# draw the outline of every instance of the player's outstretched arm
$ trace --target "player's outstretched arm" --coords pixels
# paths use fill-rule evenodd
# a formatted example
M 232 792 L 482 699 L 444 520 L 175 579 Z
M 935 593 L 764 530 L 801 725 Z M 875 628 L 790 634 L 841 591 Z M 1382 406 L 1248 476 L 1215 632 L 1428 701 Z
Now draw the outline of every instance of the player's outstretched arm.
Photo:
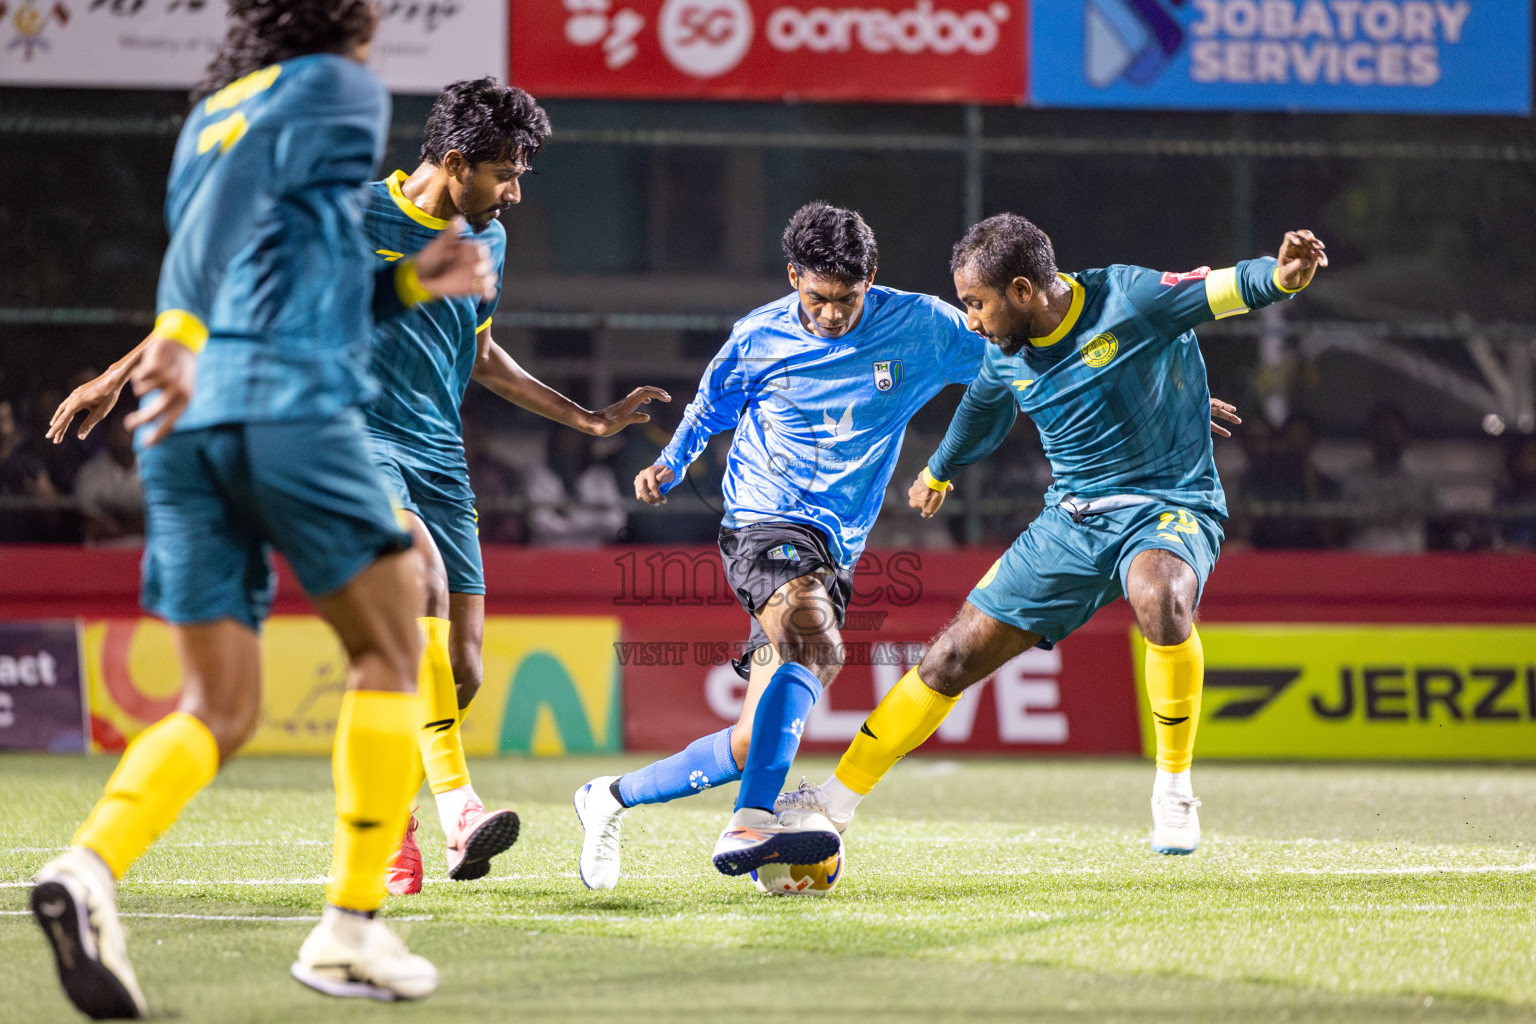
M 112 411 L 138 362 L 153 336 L 147 337 L 100 375 L 74 389 L 55 411 L 45 436 L 55 444 L 61 443 L 74 418 L 82 412 L 88 414 L 81 423 L 77 435 L 80 440 L 85 439 L 96 425 Z
M 1299 291 L 1309 285 L 1317 269 L 1329 265 L 1325 244 L 1309 230 L 1287 231 L 1277 256 L 1276 282 L 1287 292 Z
M 132 374 L 134 393 L 141 397 L 151 392 L 159 392 L 153 400 L 128 417 L 125 422 L 128 429 L 135 430 L 146 423 L 156 425 L 145 441 L 145 447 L 153 446 L 170 433 L 192 398 L 196 372 L 196 352 L 183 341 L 173 337 L 156 333 L 146 340 L 142 356 Z
M 1213 396 L 1210 400 L 1211 412 L 1211 428 L 1213 435 L 1228 438 L 1232 436 L 1230 431 L 1221 426 L 1218 419 L 1238 426 L 1243 422 L 1237 414 L 1236 407 Z
M 629 426 L 649 422 L 650 415 L 638 410 L 653 400 L 670 402 L 670 395 L 662 389 L 654 387 L 638 387 L 623 399 L 601 410 L 589 411 L 530 374 L 493 340 L 488 327 L 479 334 L 479 348 L 472 378 L 509 402 L 549 419 L 594 436 L 605 437 L 618 433 Z
M 950 482 L 941 482 L 934 479 L 925 467 L 911 485 L 908 492 L 909 507 L 918 510 L 922 518 L 932 518 L 940 508 L 948 492 L 954 488 Z
M 670 467 L 658 463 L 638 473 L 634 482 L 636 498 L 652 505 L 666 504 L 666 500 L 662 488 L 673 481 L 675 475 Z

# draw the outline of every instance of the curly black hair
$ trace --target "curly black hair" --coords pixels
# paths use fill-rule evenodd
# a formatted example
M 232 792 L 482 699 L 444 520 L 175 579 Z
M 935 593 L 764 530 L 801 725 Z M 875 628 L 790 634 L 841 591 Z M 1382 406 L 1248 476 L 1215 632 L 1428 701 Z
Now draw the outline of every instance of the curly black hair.
M 245 75 L 274 63 L 310 53 L 345 53 L 356 45 L 371 40 L 379 19 L 375 0 L 228 0 L 230 26 L 223 46 L 206 71 L 203 79 L 190 94 L 192 104 Z
M 951 273 L 967 270 L 974 273 L 984 284 L 1001 289 L 1017 277 L 1026 278 L 1038 287 L 1047 288 L 1057 275 L 1054 251 L 1049 237 L 1038 227 L 1022 216 L 1005 213 L 988 218 L 972 226 L 952 248 Z
M 874 234 L 858 212 L 815 201 L 801 207 L 791 218 L 782 236 L 783 253 L 798 273 L 809 272 L 847 282 L 867 280 L 877 267 L 878 253 Z
M 528 93 L 487 76 L 479 79 L 453 82 L 438 95 L 428 116 L 420 156 L 423 161 L 439 167 L 449 152 L 457 150 L 472 164 L 520 158 L 524 163 L 530 163 L 542 144 L 552 133 L 547 114 Z

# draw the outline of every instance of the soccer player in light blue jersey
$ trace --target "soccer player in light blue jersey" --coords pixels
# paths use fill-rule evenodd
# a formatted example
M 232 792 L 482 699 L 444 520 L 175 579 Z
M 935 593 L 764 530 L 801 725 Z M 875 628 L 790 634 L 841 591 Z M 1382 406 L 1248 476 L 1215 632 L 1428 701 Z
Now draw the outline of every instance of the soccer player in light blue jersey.
M 92 1018 L 140 1017 L 146 1013 L 114 907 L 116 882 L 252 734 L 260 707 L 260 628 L 272 600 L 271 551 L 282 551 L 350 657 L 333 758 L 338 824 L 326 907 L 291 968 L 297 980 L 330 995 L 387 999 L 423 997 L 436 989 L 437 972 L 373 916 L 384 896 L 383 871 L 407 816 L 420 706 L 415 691 L 420 566 L 369 455 L 360 409 L 376 387 L 367 370 L 373 322 L 439 295 L 492 295 L 496 281 L 481 246 L 450 233 L 377 273 L 360 223 L 359 192 L 381 157 L 389 118 L 389 93 L 363 66 L 379 13 L 368 0 L 230 0 L 231 29 L 180 135 L 171 169 L 166 208 L 170 240 L 161 268 L 155 329 L 133 358 L 134 389 L 147 400 L 129 422 L 138 428 L 148 525 L 142 598 L 145 609 L 170 623 L 184 674 L 179 708 L 134 738 L 68 851 L 41 868 L 32 895 L 32 911 L 53 949 L 65 994 Z
M 701 738 L 676 755 L 620 777 L 599 777 L 577 791 L 574 804 L 587 834 L 578 867 L 589 888 L 612 889 L 619 879 L 619 820 L 631 805 L 664 802 L 741 778 L 737 810 L 716 849 L 715 864 L 726 874 L 744 874 L 770 858 L 796 864 L 820 861 L 839 850 L 839 835 L 819 814 L 776 817 L 772 809 L 812 706 L 842 665 L 840 627 L 852 587 L 852 573 L 877 515 L 910 418 L 947 384 L 973 381 L 985 346 L 957 308 L 937 298 L 874 285 L 877 251 L 873 233 L 857 213 L 815 202 L 796 212 L 782 236 L 793 293 L 740 319 L 706 373 L 669 446 L 636 480 L 637 497 L 658 505 L 715 433 L 735 429 L 724 482 L 725 512 L 719 543 L 727 578 L 753 623 L 747 654 L 737 666 L 750 682 L 737 724 Z
M 1052 647 L 1084 623 L 1101 607 L 1125 595 L 1146 641 L 1145 680 L 1158 744 L 1151 847 L 1159 853 L 1188 854 L 1199 844 L 1199 822 L 1189 776 L 1203 680 L 1203 657 L 1194 618 L 1200 595 L 1218 556 L 1226 505 L 1205 426 L 1210 395 L 1194 326 L 1290 298 L 1307 286 L 1326 259 L 1323 244 L 1307 231 L 1287 232 L 1276 258 L 1250 259 L 1227 269 L 1169 273 L 1122 265 L 1070 275 L 1058 273 L 1050 238 L 1023 217 L 1004 214 L 976 224 L 954 248 L 951 269 L 972 328 L 989 338 L 985 363 L 957 411 L 945 438 L 909 491 L 909 503 L 927 517 L 938 509 L 956 471 L 996 450 L 1021 410 L 1035 422 L 1054 472 L 1044 511 L 979 581 L 961 610 L 915 668 L 876 706 L 828 782 L 783 795 L 780 808 L 821 811 L 841 829 L 856 807 L 897 761 L 930 737 L 964 690 L 1032 646 Z

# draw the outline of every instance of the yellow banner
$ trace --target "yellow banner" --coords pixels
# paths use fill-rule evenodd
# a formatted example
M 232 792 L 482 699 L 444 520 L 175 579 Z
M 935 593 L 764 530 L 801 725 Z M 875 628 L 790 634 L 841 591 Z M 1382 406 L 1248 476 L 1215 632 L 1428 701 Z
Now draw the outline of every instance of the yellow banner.
M 1519 626 L 1201 625 L 1206 670 L 1195 757 L 1256 758 L 1450 760 L 1536 760 L 1536 628 Z M 1143 639 L 1133 628 L 1132 646 L 1138 676 L 1144 749 L 1150 757 L 1156 748 L 1145 697 Z
M 618 751 L 622 741 L 620 681 L 614 646 L 619 638 L 619 620 L 605 617 L 487 617 L 483 649 L 484 682 L 462 725 L 467 754 L 527 753 L 541 756 Z M 246 753 L 328 754 L 345 684 L 346 658 L 337 638 L 320 619 L 309 616 L 275 616 L 262 632 L 263 687 L 260 723 Z M 155 618 L 85 621 L 81 628 L 92 720 L 93 750 L 117 751 L 138 732 L 174 709 L 180 688 L 180 671 L 169 628 Z

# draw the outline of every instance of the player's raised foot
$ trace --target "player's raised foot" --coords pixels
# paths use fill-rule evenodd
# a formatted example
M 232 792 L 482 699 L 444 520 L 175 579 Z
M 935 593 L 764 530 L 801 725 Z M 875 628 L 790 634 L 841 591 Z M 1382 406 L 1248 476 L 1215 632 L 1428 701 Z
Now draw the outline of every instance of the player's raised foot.
M 471 800 L 465 804 L 457 822 L 447 838 L 447 858 L 449 866 L 449 877 L 454 880 L 474 880 L 485 876 L 490 871 L 490 859 L 511 847 L 517 840 L 520 828 L 520 820 L 515 812 L 506 809 L 488 812 L 478 800 Z
M 291 969 L 292 976 L 306 986 L 328 995 L 344 998 L 367 998 L 382 1001 L 422 999 L 434 992 L 439 981 L 435 967 L 423 957 L 410 953 L 401 939 L 380 920 L 327 905 L 319 923 L 304 942 Z
M 423 877 L 422 857 L 415 835 L 418 824 L 413 807 L 406 832 L 386 869 L 386 891 L 392 895 L 412 895 L 421 892 Z
M 578 864 L 579 876 L 586 887 L 593 890 L 613 890 L 620 877 L 620 842 L 621 820 L 628 810 L 612 795 L 612 786 L 618 777 L 599 777 L 580 787 L 573 797 L 574 808 L 585 833 Z
M 109 868 L 92 850 L 74 846 L 39 870 L 31 895 L 31 910 L 53 949 L 61 984 L 74 1007 L 93 1019 L 138 1019 L 146 1016 L 146 1005 L 126 952 L 125 934 L 119 920 L 115 903 L 116 883 Z
M 839 835 L 845 834 L 853 816 L 852 812 L 845 818 L 839 819 L 833 816 L 828 806 L 828 801 L 820 786 L 810 783 L 803 777 L 797 790 L 781 793 L 775 801 L 774 812 L 779 813 L 790 810 L 811 811 L 822 814 L 832 823 Z
M 735 813 L 715 846 L 712 863 L 725 875 L 744 875 L 768 863 L 816 864 L 832 856 L 841 849 L 841 839 L 833 823 L 818 811 L 795 808 L 776 814 L 756 808 L 743 808 Z
M 1151 801 L 1153 824 L 1151 847 L 1154 853 L 1174 855 L 1185 855 L 1193 853 L 1199 844 L 1201 835 L 1197 809 L 1201 802 L 1191 795 L 1175 793 L 1155 793 Z

